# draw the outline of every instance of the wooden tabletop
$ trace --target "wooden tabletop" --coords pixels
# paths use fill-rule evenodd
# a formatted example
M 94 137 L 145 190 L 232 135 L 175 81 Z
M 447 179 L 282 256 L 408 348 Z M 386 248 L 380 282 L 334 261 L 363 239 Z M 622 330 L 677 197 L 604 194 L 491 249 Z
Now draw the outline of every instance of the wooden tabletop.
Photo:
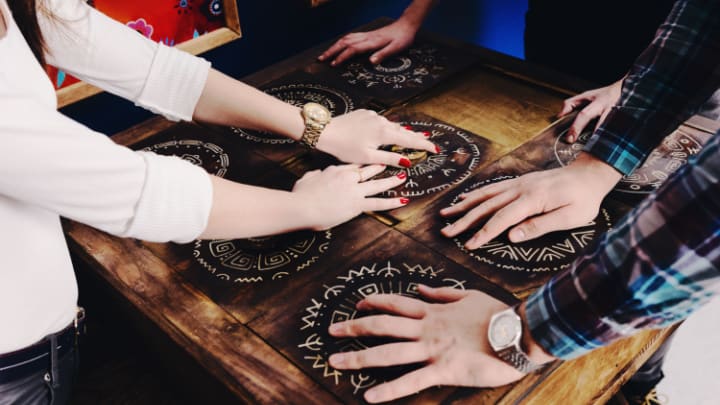
M 583 83 L 500 54 L 425 34 L 419 37 L 416 50 L 386 65 L 386 70 L 371 71 L 359 61 L 351 68 L 332 69 L 314 61 L 324 44 L 244 79 L 282 98 L 326 97 L 334 108 L 373 108 L 418 130 L 429 131 L 443 150 L 438 158 L 419 157 L 415 168 L 407 172 L 415 185 L 394 191 L 414 196 L 410 205 L 387 213 L 366 214 L 326 232 L 308 232 L 238 241 L 198 241 L 185 245 L 146 243 L 112 236 L 67 220 L 65 227 L 72 252 L 167 337 L 180 346 L 240 399 L 252 403 L 361 403 L 363 390 L 403 370 L 340 372 L 326 365 L 328 353 L 365 346 L 365 341 L 336 341 L 325 334 L 329 323 L 357 316 L 351 305 L 361 296 L 379 291 L 416 295 L 415 283 L 480 289 L 508 303 L 518 302 L 558 271 L 565 269 L 582 248 L 593 243 L 658 182 L 651 176 L 627 179 L 607 198 L 597 219 L 587 227 L 524 244 L 520 261 L 506 260 L 507 253 L 519 248 L 499 239 L 495 250 L 463 251 L 456 242 L 438 235 L 443 222 L 436 212 L 465 189 L 497 179 L 566 164 L 578 150 L 558 139 L 570 120 L 553 120 L 564 98 L 583 88 Z M 112 137 L 119 144 L 181 156 L 206 168 L 210 172 L 237 181 L 287 189 L 305 171 L 332 163 L 332 159 L 305 150 L 292 143 L 257 142 L 265 134 L 154 119 Z M 437 387 L 400 401 L 404 403 L 562 403 L 573 397 L 573 403 L 605 403 L 669 335 L 670 329 L 645 332 L 572 361 L 555 363 L 511 385 L 492 389 Z M 697 118 L 677 130 L 658 152 L 649 173 L 674 168 L 702 145 L 716 126 Z

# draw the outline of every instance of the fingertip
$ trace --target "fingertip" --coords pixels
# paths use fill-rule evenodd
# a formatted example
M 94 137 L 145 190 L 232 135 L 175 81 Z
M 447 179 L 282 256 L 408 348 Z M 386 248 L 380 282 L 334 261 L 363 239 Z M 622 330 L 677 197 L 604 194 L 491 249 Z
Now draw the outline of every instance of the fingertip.
M 365 392 L 364 397 L 367 402 L 371 403 L 375 403 L 379 402 L 379 394 L 374 390 L 376 389 L 370 389 Z
M 454 232 L 455 230 L 454 224 L 450 224 L 441 229 L 441 234 L 442 234 L 446 237 L 451 237 L 455 236 L 456 233 Z
M 508 237 L 512 243 L 517 243 L 525 241 L 527 236 L 525 232 L 521 227 L 517 227 L 517 228 L 512 229 L 509 234 Z

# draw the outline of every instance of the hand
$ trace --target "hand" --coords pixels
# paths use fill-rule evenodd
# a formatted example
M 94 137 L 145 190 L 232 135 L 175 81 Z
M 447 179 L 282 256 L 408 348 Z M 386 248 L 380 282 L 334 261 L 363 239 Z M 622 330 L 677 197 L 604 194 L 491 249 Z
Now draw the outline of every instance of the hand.
M 359 351 L 330 355 L 329 364 L 336 369 L 357 369 L 371 367 L 381 367 L 424 362 L 424 367 L 366 391 L 365 399 L 371 403 L 388 401 L 415 393 L 430 386 L 441 385 L 488 387 L 505 385 L 521 378 L 523 374 L 497 357 L 486 339 L 490 317 L 508 306 L 479 291 L 463 291 L 450 288 L 431 288 L 419 285 L 419 291 L 423 297 L 440 303 L 434 304 L 403 296 L 386 294 L 368 296 L 357 304 L 357 310 L 377 310 L 392 314 L 369 316 L 331 325 L 328 333 L 336 337 L 377 336 L 395 337 L 406 341 L 378 346 Z
M 436 145 L 426 139 L 425 135 L 407 130 L 399 124 L 390 122 L 385 118 L 370 110 L 358 110 L 334 118 L 320 136 L 317 146 L 319 150 L 330 154 L 344 162 L 362 164 L 381 164 L 406 167 L 410 167 L 410 162 L 404 155 L 377 149 L 382 145 L 396 145 L 410 149 L 425 150 L 435 154 L 439 150 Z
M 308 172 L 295 183 L 292 193 L 299 197 L 311 217 L 309 221 L 312 230 L 322 230 L 327 229 L 349 220 L 366 211 L 376 211 L 394 209 L 406 204 L 410 201 L 405 198 L 367 198 L 400 185 L 406 180 L 405 176 L 394 176 L 377 180 L 367 180 L 382 172 L 385 167 L 381 165 L 376 165 L 361 167 L 357 165 L 343 165 L 339 166 L 331 166 L 325 169 Z
M 420 25 L 413 24 L 405 19 L 401 18 L 395 22 L 379 29 L 373 31 L 365 32 L 351 33 L 346 35 L 339 40 L 318 57 L 321 62 L 329 59 L 335 57 L 331 62 L 331 66 L 337 66 L 357 54 L 377 50 L 370 57 L 370 62 L 374 64 L 380 63 L 387 57 L 403 50 L 412 43 Z
M 585 103 L 588 103 L 577 115 L 573 123 L 567 133 L 566 141 L 571 143 L 575 142 L 589 122 L 599 116 L 600 118 L 596 125 L 596 129 L 605 119 L 607 115 L 620 99 L 623 79 L 622 79 L 608 86 L 587 91 L 565 100 L 561 111 L 557 117 L 563 117 L 576 109 Z
M 442 233 L 448 237 L 454 237 L 477 224 L 486 217 L 491 217 L 464 246 L 468 249 L 476 249 L 495 238 L 507 229 L 515 225 L 509 232 L 509 241 L 516 243 L 539 237 L 553 231 L 572 229 L 586 224 L 596 217 L 603 199 L 619 180 L 621 176 L 613 167 L 583 151 L 574 162 L 563 168 L 529 173 L 516 178 L 488 185 L 472 191 L 461 196 L 462 201 L 439 212 L 444 216 L 451 216 L 464 213 L 463 217 L 442 229 Z

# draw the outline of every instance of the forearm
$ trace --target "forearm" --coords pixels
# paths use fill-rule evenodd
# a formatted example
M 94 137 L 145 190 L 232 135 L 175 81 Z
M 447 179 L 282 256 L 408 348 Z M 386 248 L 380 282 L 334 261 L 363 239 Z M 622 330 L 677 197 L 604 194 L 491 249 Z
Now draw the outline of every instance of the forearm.
M 400 18 L 402 20 L 408 23 L 414 27 L 419 28 L 433 7 L 440 0 L 414 0 L 405 10 Z
M 311 205 L 292 192 L 265 188 L 241 184 L 212 176 L 211 180 L 213 188 L 213 202 L 206 229 L 201 235 L 200 239 L 230 239 L 262 236 L 289 232 L 309 228 L 314 225 L 312 218 L 314 212 Z
M 212 68 L 193 115 L 194 120 L 210 123 L 252 129 L 262 130 L 283 135 L 296 140 L 300 139 L 304 128 L 304 124 L 298 107 L 293 106 L 217 71 Z
M 570 270 L 555 277 L 529 298 L 527 304 L 527 318 L 533 336 L 549 353 L 561 358 L 573 358 L 644 328 L 663 327 L 685 318 L 713 295 L 720 276 L 720 236 L 717 231 L 720 220 L 720 139 L 716 134 L 699 155 L 676 173 L 655 193 L 624 218 L 614 230 L 604 236 L 597 248 L 580 258 Z

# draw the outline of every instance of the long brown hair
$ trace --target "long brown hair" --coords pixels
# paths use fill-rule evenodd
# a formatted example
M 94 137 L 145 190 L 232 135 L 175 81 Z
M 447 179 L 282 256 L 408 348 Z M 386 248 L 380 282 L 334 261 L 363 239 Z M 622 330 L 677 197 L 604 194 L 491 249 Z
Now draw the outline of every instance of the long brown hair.
M 45 66 L 45 59 L 44 54 L 45 46 L 37 19 L 37 9 L 36 0 L 8 0 L 8 4 L 12 14 L 12 16 L 36 58 L 41 65 Z

